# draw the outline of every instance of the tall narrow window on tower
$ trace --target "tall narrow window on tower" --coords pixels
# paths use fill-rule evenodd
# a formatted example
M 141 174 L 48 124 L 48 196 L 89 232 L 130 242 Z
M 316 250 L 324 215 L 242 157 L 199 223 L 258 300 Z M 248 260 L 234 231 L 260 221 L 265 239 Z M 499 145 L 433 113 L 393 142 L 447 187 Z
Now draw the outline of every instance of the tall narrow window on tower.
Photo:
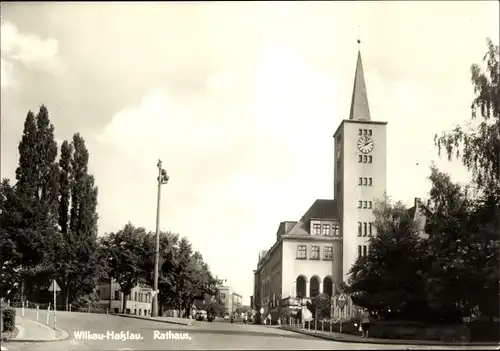
M 371 136 L 372 136 L 372 131 L 370 128 L 368 131 L 368 135 Z
M 358 201 L 358 208 L 362 208 L 363 202 L 362 201 Z
M 363 185 L 363 178 L 361 177 L 359 177 L 359 181 L 358 185 Z
M 366 237 L 367 235 L 367 223 L 365 222 L 363 223 L 364 229 L 364 235 L 362 235 Z
M 369 235 L 371 238 L 372 234 L 372 229 L 373 223 L 370 222 L 369 225 Z
M 362 222 L 358 222 L 358 237 L 361 237 L 362 235 Z
M 372 209 L 372 201 L 369 201 L 368 206 L 369 204 L 368 208 L 371 209 Z
M 372 178 L 370 178 L 372 177 L 368 178 L 368 185 L 371 186 L 372 186 Z
M 372 163 L 372 157 L 371 154 L 368 158 L 368 163 Z
M 362 163 L 363 161 L 363 156 L 362 155 L 358 155 L 358 163 Z

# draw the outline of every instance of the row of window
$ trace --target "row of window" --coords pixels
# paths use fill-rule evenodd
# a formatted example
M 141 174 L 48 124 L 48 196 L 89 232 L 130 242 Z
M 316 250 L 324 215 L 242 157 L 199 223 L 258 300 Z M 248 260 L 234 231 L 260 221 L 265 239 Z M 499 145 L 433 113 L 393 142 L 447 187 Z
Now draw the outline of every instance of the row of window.
M 339 225 L 333 224 L 335 225 L 326 224 L 320 225 L 322 224 L 313 224 L 313 235 L 337 236 L 340 234 L 340 229 Z
M 361 208 L 366 209 L 372 209 L 373 204 L 372 201 L 358 201 L 358 208 L 361 209 Z
M 369 178 L 365 177 L 359 177 L 359 180 L 358 185 L 363 186 L 372 186 L 372 179 L 370 176 Z
M 151 301 L 151 296 L 150 294 L 140 293 L 135 292 L 134 299 L 132 300 L 131 298 L 131 294 L 126 295 L 125 299 L 126 301 L 133 301 L 150 303 Z M 120 291 L 116 290 L 115 292 L 114 290 L 114 300 L 120 300 Z M 101 296 L 99 290 L 97 290 L 96 293 L 100 298 L 105 299 L 109 298 L 109 296 L 107 297 Z
M 370 129 L 359 129 L 358 131 L 358 135 L 365 135 L 372 136 L 372 130 Z
M 373 159 L 371 155 L 358 155 L 358 163 L 372 163 L 373 161 Z
M 358 237 L 365 236 L 363 237 L 369 236 L 371 237 L 373 233 L 373 223 L 362 222 L 358 222 Z
M 307 246 L 305 245 L 298 245 L 297 250 L 297 259 L 307 259 Z M 325 246 L 323 250 L 323 259 L 326 260 L 332 260 L 333 258 L 333 247 L 331 246 Z M 320 246 L 312 246 L 311 249 L 311 254 L 310 259 L 315 260 L 319 260 L 320 258 Z
M 358 257 L 363 256 L 367 256 L 368 252 L 368 246 L 366 245 L 358 245 Z

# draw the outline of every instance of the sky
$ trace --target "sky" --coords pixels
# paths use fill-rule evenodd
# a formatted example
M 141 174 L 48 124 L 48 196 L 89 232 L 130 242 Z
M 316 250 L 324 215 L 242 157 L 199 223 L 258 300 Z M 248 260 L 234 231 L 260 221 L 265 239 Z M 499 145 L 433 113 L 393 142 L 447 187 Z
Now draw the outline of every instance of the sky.
M 173 231 L 189 238 L 195 250 L 200 251 L 213 272 L 242 294 L 248 305 L 259 251 L 273 245 L 280 221 L 298 220 L 315 200 L 333 198 L 333 134 L 342 119 L 348 119 L 359 37 L 372 120 L 388 121 L 387 194 L 411 206 L 415 197 L 426 198 L 430 185 L 427 178 L 431 161 L 457 181 L 466 182 L 470 176 L 459 162 L 439 158 L 432 137 L 468 120 L 473 93 L 470 81 L 470 64 L 480 62 L 486 50 L 486 36 L 499 43 L 498 1 L 395 2 L 287 2 L 69 3 L 1 3 L 1 176 L 13 178 L 18 160 L 18 147 L 26 114 L 46 104 L 59 143 L 78 132 L 84 136 L 90 153 L 89 168 L 99 188 L 99 235 L 118 230 L 128 222 L 155 230 L 157 161 L 161 158 L 171 180 L 162 187 L 161 229 Z

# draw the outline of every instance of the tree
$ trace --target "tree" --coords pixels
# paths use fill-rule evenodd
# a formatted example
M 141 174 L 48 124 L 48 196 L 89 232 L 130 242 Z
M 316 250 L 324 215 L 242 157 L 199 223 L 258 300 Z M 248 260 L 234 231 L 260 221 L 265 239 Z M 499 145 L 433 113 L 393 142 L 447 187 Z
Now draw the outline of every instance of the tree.
M 498 264 L 499 260 L 500 222 L 500 155 L 500 120 L 499 61 L 500 51 L 498 45 L 494 45 L 491 39 L 487 39 L 488 50 L 483 59 L 486 65 L 484 69 L 478 64 L 472 64 L 471 69 L 471 79 L 475 96 L 471 106 L 471 118 L 477 126 L 465 128 L 458 126 L 452 131 L 435 137 L 435 142 L 439 155 L 444 149 L 450 161 L 455 155 L 473 174 L 472 183 L 476 196 L 469 201 L 467 220 L 462 220 L 460 228 L 455 228 L 455 234 L 466 231 L 459 239 L 460 255 L 455 255 L 455 261 L 460 262 L 460 275 L 460 282 L 468 281 L 477 289 L 473 289 L 474 296 L 461 296 L 465 300 L 459 302 L 465 314 L 472 308 L 478 308 L 491 317 L 498 314 L 499 297 L 498 292 L 500 274 Z
M 159 279 L 158 283 L 159 293 L 158 297 L 159 305 L 164 308 L 176 309 L 180 311 L 185 310 L 189 311 L 196 299 L 203 299 L 203 295 L 217 296 L 216 280 L 210 272 L 208 265 L 203 260 L 202 255 L 198 252 L 193 252 L 190 242 L 186 237 L 179 240 L 179 235 L 169 232 L 160 232 L 160 248 Z M 146 272 L 146 283 L 153 286 L 154 278 L 153 272 L 154 266 L 154 259 L 155 243 L 155 234 L 149 233 L 146 238 L 144 245 L 145 249 L 143 254 L 142 271 Z M 213 308 L 219 310 L 214 304 Z
M 175 283 L 174 268 L 177 267 L 177 255 L 176 255 L 179 236 L 176 234 L 169 232 L 159 232 L 160 246 L 159 252 L 160 256 L 159 268 L 158 287 L 159 291 L 158 296 L 158 302 L 159 308 L 175 306 L 175 294 L 171 293 Z M 154 286 L 154 265 L 155 257 L 156 235 L 155 233 L 148 233 L 145 240 L 144 248 L 145 254 L 143 255 L 142 270 L 147 273 L 145 277 L 147 285 Z
M 19 277 L 17 273 L 18 264 L 21 259 L 21 254 L 18 249 L 15 235 L 13 235 L 17 229 L 18 219 L 19 214 L 18 210 L 20 207 L 18 203 L 18 198 L 15 193 L 15 189 L 10 183 L 8 179 L 3 179 L 0 185 L 0 266 L 0 296 L 6 296 L 8 291 L 12 289 L 12 284 L 19 281 Z
M 72 173 L 71 162 L 73 150 L 72 145 L 65 140 L 61 146 L 61 153 L 59 162 L 60 170 L 60 176 L 59 181 L 60 185 L 59 208 L 59 222 L 60 230 L 63 235 L 67 236 L 69 232 L 69 219 L 70 201 L 72 177 Z
M 136 228 L 130 222 L 117 232 L 108 234 L 100 240 L 100 257 L 107 261 L 108 276 L 115 279 L 120 285 L 120 290 L 125 297 L 129 295 L 134 287 L 145 281 L 145 275 L 141 268 L 144 238 L 147 234 L 144 228 Z M 123 298 L 123 311 L 126 311 L 126 298 Z
M 466 129 L 458 125 L 454 130 L 448 133 L 444 133 L 439 137 L 435 135 L 435 142 L 440 154 L 444 148 L 449 160 L 454 156 L 460 159 L 465 166 L 473 172 L 473 182 L 477 188 L 487 195 L 493 195 L 498 198 L 500 190 L 500 145 L 500 116 L 499 67 L 499 46 L 492 43 L 491 39 L 487 38 L 488 50 L 483 59 L 486 63 L 486 70 L 482 70 L 480 64 L 472 64 L 471 69 L 471 79 L 476 96 L 471 104 L 472 120 L 480 118 L 479 125 L 474 128 L 470 127 Z
M 32 112 L 28 112 L 25 122 L 22 139 L 19 145 L 19 165 L 16 171 L 16 180 L 15 192 L 17 199 L 16 218 L 17 226 L 9 229 L 17 248 L 22 254 L 18 256 L 17 266 L 23 286 L 26 281 L 28 290 L 22 295 L 38 294 L 41 290 L 45 291 L 50 278 L 54 271 L 52 262 L 54 243 L 56 239 L 58 180 L 58 167 L 55 161 L 57 156 L 57 145 L 54 138 L 54 128 L 49 119 L 48 110 L 42 104 L 36 117 Z
M 382 201 L 377 202 L 374 210 L 375 220 L 376 236 L 371 238 L 369 242 L 370 249 L 367 256 L 358 257 L 350 272 L 351 274 L 349 291 L 353 294 L 353 303 L 373 309 L 384 311 L 390 310 L 398 311 L 401 315 L 406 317 L 412 315 L 417 318 L 423 318 L 425 314 L 425 280 L 423 274 L 425 267 L 425 247 L 414 230 L 413 223 L 406 208 L 401 203 L 391 204 L 390 199 L 386 198 Z
M 315 319 L 319 319 L 319 320 L 330 317 L 331 304 L 331 300 L 329 294 L 320 294 L 315 296 L 308 307 Z
M 498 316 L 498 279 L 499 275 L 498 264 L 498 233 L 484 225 L 494 216 L 494 206 L 477 205 L 476 200 L 470 197 L 467 188 L 454 183 L 449 176 L 440 172 L 433 166 L 430 177 L 432 184 L 430 201 L 433 208 L 433 212 L 429 219 L 428 231 L 430 235 L 429 242 L 429 262 L 427 292 L 432 309 L 441 311 L 441 318 L 449 318 L 453 313 L 456 318 L 463 316 L 470 316 L 472 312 L 478 310 L 490 316 Z
M 65 299 L 66 306 L 80 295 L 91 293 L 98 279 L 105 274 L 97 253 L 97 224 L 98 216 L 96 211 L 98 192 L 94 178 L 88 171 L 89 154 L 82 136 L 76 132 L 71 143 L 64 141 L 61 147 L 61 156 L 59 162 L 60 171 L 59 178 L 60 187 L 59 192 L 59 212 L 58 221 L 60 229 L 60 233 L 57 241 L 56 254 L 59 258 L 57 262 L 57 273 Z

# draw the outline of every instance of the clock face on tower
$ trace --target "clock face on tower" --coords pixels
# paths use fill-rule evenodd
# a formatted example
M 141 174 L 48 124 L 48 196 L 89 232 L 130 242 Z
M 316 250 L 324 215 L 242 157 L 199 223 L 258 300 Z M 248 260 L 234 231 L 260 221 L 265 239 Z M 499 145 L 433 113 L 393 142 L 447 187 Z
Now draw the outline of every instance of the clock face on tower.
M 360 152 L 364 153 L 365 154 L 369 153 L 372 151 L 374 147 L 374 143 L 372 139 L 366 136 L 362 136 L 358 139 L 357 144 L 357 146 Z

